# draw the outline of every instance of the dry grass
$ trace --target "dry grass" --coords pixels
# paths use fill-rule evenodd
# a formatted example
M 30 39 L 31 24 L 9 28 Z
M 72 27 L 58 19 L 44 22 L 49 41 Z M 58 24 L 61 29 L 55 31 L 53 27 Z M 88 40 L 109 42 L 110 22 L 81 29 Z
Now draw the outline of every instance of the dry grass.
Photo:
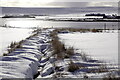
M 102 30 L 100 29 L 91 29 L 91 32 L 102 32 Z
M 88 61 L 88 59 L 87 55 L 83 52 L 81 52 L 81 57 L 83 61 Z
M 31 32 L 33 33 L 37 33 L 41 32 L 41 29 L 39 28 L 36 29 Z
M 72 28 L 62 28 L 60 29 L 56 29 L 56 30 L 58 33 L 62 31 L 66 31 L 75 32 L 79 32 L 83 33 L 88 32 L 103 32 L 103 29 L 84 29 Z
M 19 41 L 21 42 L 11 42 L 10 47 L 9 45 L 7 50 L 9 54 L 10 53 L 14 51 L 14 50 L 18 48 L 22 48 L 22 43 L 25 41 L 23 40 Z M 5 56 L 5 55 L 4 54 L 4 56 Z
M 29 39 L 33 37 L 38 35 L 38 33 L 35 33 L 30 36 L 25 39 Z
M 64 44 L 63 43 L 59 41 L 59 39 L 57 35 L 58 31 L 58 30 L 59 29 L 55 30 L 50 34 L 50 36 L 52 39 L 51 43 L 53 48 L 53 54 L 56 55 L 57 59 L 62 59 L 72 57 L 70 56 L 74 55 L 74 48 L 72 47 L 66 48 Z
M 3 52 L 3 56 L 8 56 L 8 54 L 4 53 Z
M 81 68 L 82 67 L 76 64 L 71 61 L 70 62 L 70 63 L 68 67 L 68 71 L 71 72 L 73 72 Z
M 29 39 L 33 37 L 38 35 L 41 31 L 42 30 L 38 28 L 32 31 L 33 34 L 30 36 L 25 39 Z
M 57 38 L 57 34 L 56 31 L 53 31 L 50 35 L 50 36 L 52 39 L 51 43 L 53 48 L 53 54 L 57 56 L 57 59 L 63 59 L 65 57 L 61 54 L 65 51 L 65 47 L 64 44 L 63 44 L 60 42 L 58 36 Z
M 65 53 L 65 58 L 69 58 L 75 54 L 74 49 L 73 47 L 68 47 L 70 48 L 67 48 L 65 52 L 66 54 Z
M 110 73 L 105 77 L 104 76 L 103 80 L 120 80 L 120 77 L 115 77 L 115 74 Z
M 9 52 L 10 53 L 14 51 L 16 50 L 14 49 L 21 48 L 22 48 L 22 43 L 26 40 L 22 40 L 19 42 L 11 42 L 10 46 L 8 46 L 7 53 L 4 53 L 3 56 L 7 56 Z M 38 34 L 41 30 L 42 29 L 37 29 L 33 31 L 33 35 L 32 35 L 25 39 L 29 39 L 33 37 L 38 35 Z
M 105 66 L 107 65 L 100 65 L 96 72 L 100 73 L 105 72 L 109 72 L 107 67 Z
M 109 72 L 107 67 L 105 65 L 101 65 L 97 68 L 92 67 L 94 68 L 93 69 L 89 69 L 87 73 L 100 73 Z

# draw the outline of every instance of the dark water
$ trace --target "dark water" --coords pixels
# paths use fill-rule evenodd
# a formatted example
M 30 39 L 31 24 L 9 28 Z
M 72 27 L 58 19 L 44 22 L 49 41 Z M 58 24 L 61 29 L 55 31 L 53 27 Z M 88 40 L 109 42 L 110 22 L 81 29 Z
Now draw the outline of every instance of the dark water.
M 51 15 L 64 14 L 73 14 L 77 13 L 78 14 L 93 13 L 100 13 L 111 14 L 115 13 L 116 15 L 118 12 L 118 7 L 75 7 L 61 8 L 38 8 L 40 7 L 36 8 L 30 8 L 18 7 L 0 7 L 1 8 L 2 8 L 2 14 L 37 14 L 38 15 L 42 14 L 45 15 L 43 14 L 47 15 Z

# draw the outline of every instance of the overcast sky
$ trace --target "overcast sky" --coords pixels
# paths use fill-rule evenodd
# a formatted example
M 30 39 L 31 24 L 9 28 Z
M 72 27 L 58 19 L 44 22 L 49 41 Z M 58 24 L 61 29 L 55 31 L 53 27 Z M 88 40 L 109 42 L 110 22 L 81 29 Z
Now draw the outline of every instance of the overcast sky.
M 120 0 L 103 0 L 101 3 L 100 0 L 0 0 L 0 6 L 3 7 L 85 7 L 98 6 L 102 6 L 117 7 L 118 5 L 118 1 Z

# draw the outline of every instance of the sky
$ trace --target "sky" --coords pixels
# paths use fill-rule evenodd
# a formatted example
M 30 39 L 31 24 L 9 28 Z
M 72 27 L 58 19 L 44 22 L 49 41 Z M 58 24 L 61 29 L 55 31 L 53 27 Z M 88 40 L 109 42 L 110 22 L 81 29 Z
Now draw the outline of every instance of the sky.
M 93 6 L 91 7 L 96 6 L 102 6 L 117 7 L 118 5 L 118 1 L 120 0 L 103 0 L 102 2 L 99 0 L 0 0 L 0 6 L 3 7 L 88 7 L 89 5 L 89 7 Z

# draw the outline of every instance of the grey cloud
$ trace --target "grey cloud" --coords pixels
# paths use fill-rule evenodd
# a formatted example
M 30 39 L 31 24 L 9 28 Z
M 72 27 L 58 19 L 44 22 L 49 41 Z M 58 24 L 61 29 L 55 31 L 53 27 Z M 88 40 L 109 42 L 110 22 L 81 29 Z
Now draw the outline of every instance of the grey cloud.
M 118 2 L 52 2 L 47 4 L 50 6 L 56 6 L 69 7 L 92 7 L 97 6 L 95 7 L 99 6 L 103 7 L 106 6 L 117 7 L 118 6 Z
M 99 2 L 101 1 L 99 0 L 54 0 L 54 2 Z M 119 2 L 120 0 L 102 0 L 101 2 Z

